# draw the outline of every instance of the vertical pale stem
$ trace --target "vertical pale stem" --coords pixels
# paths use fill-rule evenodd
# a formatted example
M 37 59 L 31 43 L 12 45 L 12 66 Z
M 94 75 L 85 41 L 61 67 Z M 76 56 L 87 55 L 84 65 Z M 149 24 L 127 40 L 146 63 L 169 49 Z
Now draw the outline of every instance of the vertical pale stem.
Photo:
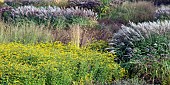
M 81 36 L 80 27 L 79 25 L 76 25 L 71 27 L 72 33 L 71 32 L 72 38 L 71 36 L 71 41 L 76 47 L 80 47 L 80 34 Z

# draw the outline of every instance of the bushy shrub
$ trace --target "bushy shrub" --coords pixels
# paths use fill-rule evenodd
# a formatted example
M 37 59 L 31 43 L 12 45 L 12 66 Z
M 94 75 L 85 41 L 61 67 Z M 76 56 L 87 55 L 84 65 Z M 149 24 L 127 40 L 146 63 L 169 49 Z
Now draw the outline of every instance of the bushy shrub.
M 109 15 L 113 9 L 114 9 L 122 5 L 125 1 L 126 0 L 100 0 L 101 4 L 98 8 L 97 6 L 96 12 L 97 11 L 99 16 L 97 16 L 101 19 L 104 17 Z
M 113 60 L 115 56 L 113 56 L 108 53 L 102 53 L 95 51 L 90 50 L 85 48 L 80 48 L 82 49 L 77 48 L 72 45 L 64 45 L 58 42 L 54 42 L 56 43 L 51 43 L 29 44 L 25 45 L 18 43 L 8 43 L 0 44 L 0 84 L 16 84 L 43 85 L 45 84 L 50 85 L 48 84 L 55 85 L 61 85 L 78 84 L 82 85 L 87 84 L 96 84 L 94 83 L 103 84 L 108 83 L 114 80 L 120 79 L 124 74 L 125 72 L 126 71 L 113 61 Z
M 88 48 L 96 51 L 102 52 L 106 52 L 105 48 L 109 47 L 108 46 L 107 42 L 102 40 L 98 40 L 100 41 L 95 41 L 87 45 Z

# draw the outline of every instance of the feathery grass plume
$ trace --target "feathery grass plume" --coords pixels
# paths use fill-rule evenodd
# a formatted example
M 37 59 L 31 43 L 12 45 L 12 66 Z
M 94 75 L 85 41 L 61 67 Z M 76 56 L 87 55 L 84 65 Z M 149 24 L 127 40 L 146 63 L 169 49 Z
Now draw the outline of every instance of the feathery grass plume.
M 24 19 L 28 20 L 33 21 L 38 24 L 42 24 L 47 26 L 47 25 L 51 24 L 49 25 L 53 28 L 64 28 L 68 27 L 68 25 L 72 24 L 77 23 L 77 22 L 82 24 L 83 23 L 83 25 L 91 26 L 91 24 L 85 24 L 88 22 L 95 21 L 97 20 L 97 13 L 96 13 L 91 10 L 75 7 L 74 9 L 74 7 L 68 8 L 62 8 L 54 6 L 43 7 L 27 6 L 21 6 L 17 8 L 13 8 L 10 15 L 13 20 L 15 21 L 19 21 L 23 19 Z M 81 21 L 75 21 L 76 19 L 80 19 Z M 84 20 L 87 22 L 81 22 L 82 21 Z M 9 16 L 8 18 L 10 18 Z
M 168 6 L 163 5 L 157 9 L 155 13 L 155 18 L 157 19 L 166 18 L 170 19 L 170 5 Z
M 81 9 L 77 7 L 75 8 L 71 7 L 73 8 L 62 8 L 54 6 L 55 7 L 50 6 L 46 7 L 39 7 L 39 8 L 32 6 L 20 6 L 20 7 L 13 9 L 12 10 L 12 16 L 15 17 L 25 17 L 23 16 L 30 17 L 35 17 L 43 19 L 47 19 L 56 18 L 60 16 L 65 16 L 63 17 L 72 16 L 86 17 L 95 19 L 97 15 L 97 13 L 96 13 L 91 10 L 82 9 L 81 7 Z
M 157 34 L 161 35 L 165 34 L 170 31 L 170 20 L 161 21 L 159 20 L 155 22 L 145 22 L 136 24 L 132 22 L 128 23 L 130 24 L 130 26 L 126 26 L 122 25 L 121 29 L 116 33 L 114 35 L 112 39 L 109 43 L 109 44 L 111 47 L 106 49 L 110 51 L 110 52 L 114 52 L 117 49 L 123 50 L 125 54 L 125 56 L 126 56 L 130 57 L 133 51 L 133 46 L 135 45 L 132 43 L 143 39 L 149 38 L 151 35 L 152 34 Z

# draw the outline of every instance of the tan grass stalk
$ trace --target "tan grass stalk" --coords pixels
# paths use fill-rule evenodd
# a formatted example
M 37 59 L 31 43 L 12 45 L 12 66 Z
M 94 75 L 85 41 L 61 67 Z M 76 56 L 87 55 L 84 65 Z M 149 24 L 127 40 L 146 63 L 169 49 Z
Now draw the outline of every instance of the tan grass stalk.
M 71 31 L 71 41 L 76 47 L 80 47 L 80 40 L 82 31 L 79 25 L 75 25 L 70 27 Z

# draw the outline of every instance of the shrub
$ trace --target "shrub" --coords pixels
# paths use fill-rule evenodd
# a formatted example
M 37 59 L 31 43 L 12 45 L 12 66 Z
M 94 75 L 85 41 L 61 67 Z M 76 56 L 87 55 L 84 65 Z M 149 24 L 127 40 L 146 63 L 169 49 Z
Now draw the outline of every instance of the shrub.
M 98 11 L 98 15 L 100 16 L 97 16 L 101 19 L 104 17 L 109 15 L 113 9 L 114 9 L 122 5 L 125 1 L 126 0 L 100 0 L 101 4 L 99 7 L 98 6 L 96 10 Z
M 100 40 L 98 41 L 94 41 L 91 43 L 87 45 L 87 48 L 97 51 L 102 52 L 106 52 L 105 48 L 109 47 L 108 46 L 108 43 L 106 41 Z
M 61 85 L 76 84 L 93 84 L 98 83 L 103 84 L 111 82 L 113 78 L 114 79 L 117 80 L 124 76 L 125 70 L 118 65 L 113 60 L 115 56 L 113 56 L 108 53 L 101 53 L 84 48 L 79 49 L 71 45 L 64 45 L 58 42 L 54 42 L 56 43 L 49 43 L 29 44 L 25 45 L 18 43 L 8 43 L 0 44 L 0 84 L 26 84 L 37 85 L 42 84 L 40 85 L 47 84 L 56 85 L 63 84 Z

